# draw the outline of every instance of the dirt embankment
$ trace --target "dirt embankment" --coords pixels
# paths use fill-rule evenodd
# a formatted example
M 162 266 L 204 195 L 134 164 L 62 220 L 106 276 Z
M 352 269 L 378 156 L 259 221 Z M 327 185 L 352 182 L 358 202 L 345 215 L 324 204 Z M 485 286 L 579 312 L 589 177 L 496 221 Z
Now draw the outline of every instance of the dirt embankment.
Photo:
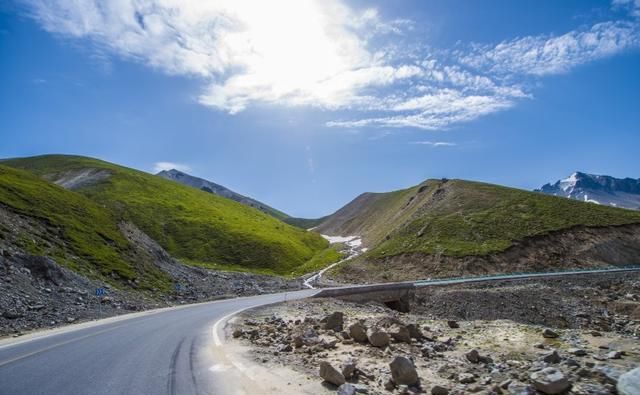
M 636 264 L 640 264 L 640 224 L 602 227 L 580 227 L 527 238 L 516 243 L 504 252 L 482 256 L 453 257 L 442 255 L 411 253 L 377 259 L 362 257 L 337 268 L 327 273 L 326 277 L 333 280 L 349 283 L 370 283 L 446 277 L 469 276 L 504 273 L 556 271 L 579 268 L 600 268 Z

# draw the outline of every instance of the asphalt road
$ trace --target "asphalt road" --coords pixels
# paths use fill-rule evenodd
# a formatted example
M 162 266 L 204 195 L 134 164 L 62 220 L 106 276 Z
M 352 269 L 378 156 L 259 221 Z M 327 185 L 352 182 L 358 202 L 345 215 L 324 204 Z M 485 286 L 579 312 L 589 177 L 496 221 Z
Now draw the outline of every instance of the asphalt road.
M 137 314 L 78 325 L 0 342 L 0 395 L 57 394 L 147 394 L 151 395 L 172 394 L 225 394 L 223 372 L 215 372 L 211 355 L 207 352 L 215 342 L 214 325 L 218 320 L 241 309 L 282 301 L 285 294 L 272 294 L 206 303 Z M 286 293 L 287 299 L 301 298 L 314 295 L 315 289 Z

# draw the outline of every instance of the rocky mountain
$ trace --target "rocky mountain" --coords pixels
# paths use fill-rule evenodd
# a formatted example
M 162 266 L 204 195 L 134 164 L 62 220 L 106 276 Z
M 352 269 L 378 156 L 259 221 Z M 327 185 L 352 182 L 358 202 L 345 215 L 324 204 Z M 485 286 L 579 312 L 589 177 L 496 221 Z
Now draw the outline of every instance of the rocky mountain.
M 575 172 L 568 177 L 558 181 L 553 184 L 546 184 L 536 191 L 555 196 L 560 196 L 577 200 L 616 207 L 638 210 L 640 210 L 640 179 L 625 178 L 621 179 L 604 175 L 596 175 L 579 172 Z
M 386 193 L 364 193 L 323 221 L 316 229 L 320 233 L 333 236 L 360 236 L 367 251 L 358 257 L 329 271 L 327 277 L 350 282 L 396 281 L 420 278 L 475 275 L 491 273 L 558 270 L 576 267 L 592 267 L 629 264 L 640 261 L 640 213 L 608 206 L 591 204 L 532 192 L 483 183 L 445 179 L 426 181 L 414 187 Z
M 156 175 L 191 187 L 199 189 L 206 192 L 218 195 L 257 209 L 276 218 L 283 220 L 289 217 L 288 215 L 261 202 L 233 191 L 223 186 L 202 178 L 196 177 L 175 169 L 163 170 Z

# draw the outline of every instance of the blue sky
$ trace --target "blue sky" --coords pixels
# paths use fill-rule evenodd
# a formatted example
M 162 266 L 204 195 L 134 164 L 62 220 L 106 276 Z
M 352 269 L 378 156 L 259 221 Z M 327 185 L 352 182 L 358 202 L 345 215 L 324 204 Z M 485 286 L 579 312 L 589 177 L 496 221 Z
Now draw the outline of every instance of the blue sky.
M 332 212 L 362 192 L 395 190 L 434 177 L 474 179 L 528 189 L 565 177 L 575 170 L 640 178 L 640 104 L 640 0 L 590 1 L 414 1 L 282 0 L 278 2 L 166 0 L 104 2 L 85 0 L 73 1 L 27 0 L 0 4 L 0 158 L 53 153 L 68 153 L 92 156 L 151 172 L 171 164 L 260 200 L 295 216 L 314 217 Z

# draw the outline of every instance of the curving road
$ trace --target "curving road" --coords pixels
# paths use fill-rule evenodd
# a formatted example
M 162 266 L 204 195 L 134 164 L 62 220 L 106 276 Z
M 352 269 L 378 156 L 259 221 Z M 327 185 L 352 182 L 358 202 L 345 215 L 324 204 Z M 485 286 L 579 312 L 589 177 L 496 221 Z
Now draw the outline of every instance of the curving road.
M 220 342 L 222 322 L 230 315 L 243 309 L 282 301 L 307 297 L 317 294 L 332 294 L 365 292 L 381 287 L 434 286 L 483 281 L 525 280 L 536 278 L 640 270 L 636 267 L 625 269 L 489 276 L 480 278 L 453 279 L 335 288 L 322 291 L 310 290 L 233 299 L 131 314 L 32 334 L 19 338 L 0 341 L 0 395 L 47 394 L 227 394 L 235 392 L 228 388 L 243 387 L 242 367 L 232 362 Z
M 225 394 L 228 377 L 223 377 L 224 372 L 212 368 L 216 362 L 210 351 L 220 333 L 214 334 L 214 325 L 226 316 L 239 310 L 261 305 L 283 301 L 285 294 L 281 293 L 205 303 L 127 315 L 34 334 L 0 342 L 0 395 L 53 394 Z M 307 290 L 286 293 L 287 300 L 311 296 L 318 291 Z

